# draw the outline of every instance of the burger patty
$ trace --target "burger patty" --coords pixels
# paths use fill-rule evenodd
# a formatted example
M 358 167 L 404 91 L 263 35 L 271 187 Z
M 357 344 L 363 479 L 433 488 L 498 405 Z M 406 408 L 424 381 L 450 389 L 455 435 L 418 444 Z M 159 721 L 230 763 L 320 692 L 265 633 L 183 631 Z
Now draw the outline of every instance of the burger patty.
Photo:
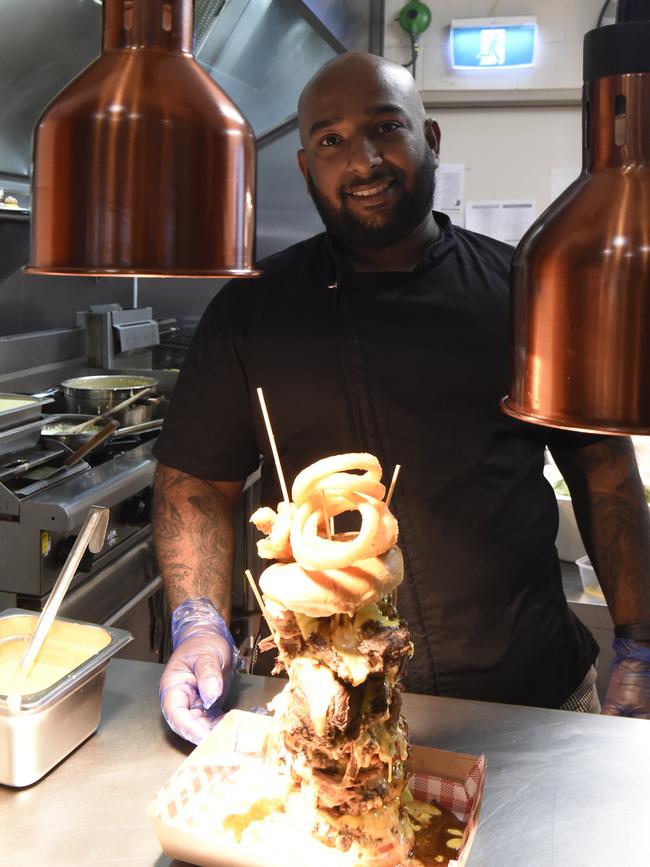
M 331 636 L 333 618 L 322 618 L 318 630 L 304 638 L 293 613 L 287 611 L 286 615 L 276 621 L 277 631 L 278 662 L 275 669 L 279 672 L 287 668 L 291 661 L 299 656 L 306 654 L 326 665 L 343 680 L 349 680 L 348 662 L 341 657 L 332 643 Z M 410 633 L 406 625 L 402 622 L 397 626 L 385 626 L 376 621 L 369 620 L 360 628 L 356 654 L 363 657 L 368 674 L 389 674 L 394 682 L 401 674 L 405 661 L 413 654 Z
M 334 677 L 332 681 L 332 692 L 326 711 L 324 733 L 318 734 L 314 725 L 312 709 L 308 697 L 308 691 L 301 689 L 299 679 L 291 687 L 291 708 L 285 723 L 285 731 L 295 740 L 314 750 L 320 749 L 329 754 L 336 753 L 336 747 L 351 748 L 351 744 L 358 739 L 362 731 L 374 724 L 388 720 L 390 726 L 395 727 L 399 718 L 402 703 L 400 690 L 390 684 L 388 680 L 380 675 L 371 675 L 362 685 L 354 687 Z

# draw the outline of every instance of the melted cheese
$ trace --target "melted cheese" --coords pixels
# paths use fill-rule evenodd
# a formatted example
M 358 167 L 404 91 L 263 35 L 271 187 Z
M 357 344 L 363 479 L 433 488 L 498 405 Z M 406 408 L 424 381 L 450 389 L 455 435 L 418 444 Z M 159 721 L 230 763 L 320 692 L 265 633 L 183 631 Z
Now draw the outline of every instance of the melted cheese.
M 387 626 L 394 627 L 399 625 L 399 619 L 392 619 L 387 616 L 382 614 L 377 604 L 374 603 L 361 608 L 355 615 L 353 620 L 354 626 L 358 631 L 367 622 L 372 621 L 376 622 L 385 627 Z
M 399 802 L 395 800 L 386 804 L 384 808 L 365 812 L 360 815 L 353 815 L 345 814 L 337 816 L 333 813 L 328 813 L 327 820 L 332 826 L 340 830 L 347 828 L 364 830 L 368 835 L 376 839 L 380 839 L 385 836 L 392 836 L 391 830 L 399 824 Z
M 339 657 L 345 670 L 342 674 L 346 674 L 353 687 L 359 685 L 365 681 L 369 673 L 369 669 L 367 657 L 359 652 L 358 647 L 359 635 L 352 622 L 348 617 L 334 629 L 331 638 L 332 647 Z
M 30 637 L 36 625 L 37 615 L 15 615 L 0 619 L 0 694 L 5 695 L 15 693 L 27 695 L 49 688 L 111 642 L 110 634 L 99 627 L 83 624 L 76 624 L 55 620 L 36 659 L 33 667 L 25 682 L 18 673 L 18 665 L 24 654 Z
M 358 686 L 365 681 L 369 673 L 369 667 L 367 657 L 358 651 L 359 635 L 360 631 L 364 624 L 373 621 L 382 626 L 399 626 L 399 620 L 389 618 L 382 613 L 376 604 L 370 604 L 360 609 L 353 618 L 343 617 L 341 622 L 336 615 L 332 622 L 336 624 L 331 634 L 331 641 L 332 647 L 340 658 L 344 669 L 342 673 L 350 682 L 354 686 Z
M 327 711 L 336 687 L 334 675 L 329 668 L 308 657 L 298 657 L 292 662 L 289 674 L 291 680 L 297 679 L 311 709 L 309 714 L 317 736 L 322 737 L 325 732 Z
M 318 631 L 320 621 L 319 618 L 314 618 L 294 611 L 294 615 L 303 638 L 306 641 L 314 633 Z

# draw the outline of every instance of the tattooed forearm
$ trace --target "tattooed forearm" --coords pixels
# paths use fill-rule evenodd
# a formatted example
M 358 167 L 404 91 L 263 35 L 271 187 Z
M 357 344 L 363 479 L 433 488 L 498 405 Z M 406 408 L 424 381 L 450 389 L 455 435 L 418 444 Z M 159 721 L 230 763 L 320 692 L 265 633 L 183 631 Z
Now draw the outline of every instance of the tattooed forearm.
M 572 502 L 583 540 L 598 576 L 615 623 L 650 622 L 650 516 L 631 441 L 622 437 L 609 437 L 603 441 L 581 449 L 554 449 L 553 454 L 571 492 Z
M 233 504 L 241 489 L 239 482 L 208 482 L 160 464 L 156 472 L 153 509 L 153 527 L 156 550 L 169 606 L 173 609 L 187 598 L 202 596 L 212 599 L 227 620 L 230 614 L 231 600 L 231 578 L 234 549 Z

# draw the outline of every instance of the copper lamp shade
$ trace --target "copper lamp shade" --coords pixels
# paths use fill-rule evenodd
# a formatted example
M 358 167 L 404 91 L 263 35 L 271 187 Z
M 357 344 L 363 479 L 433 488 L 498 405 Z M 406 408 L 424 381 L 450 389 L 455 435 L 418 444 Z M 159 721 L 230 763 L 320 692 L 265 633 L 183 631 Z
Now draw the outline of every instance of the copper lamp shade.
M 192 55 L 192 0 L 103 0 L 103 53 L 56 97 L 37 122 L 34 144 L 32 239 L 29 272 L 67 274 L 176 276 L 201 277 L 252 275 L 253 271 L 255 148 L 252 129 L 234 104 L 200 67 Z
M 650 434 L 650 19 L 650 0 L 619 1 L 616 23 L 587 33 L 584 48 L 583 133 L 583 171 L 577 180 L 545 211 L 520 242 L 513 261 L 512 308 L 514 367 L 509 395 L 502 403 L 504 411 L 517 418 L 556 427 L 601 432 Z

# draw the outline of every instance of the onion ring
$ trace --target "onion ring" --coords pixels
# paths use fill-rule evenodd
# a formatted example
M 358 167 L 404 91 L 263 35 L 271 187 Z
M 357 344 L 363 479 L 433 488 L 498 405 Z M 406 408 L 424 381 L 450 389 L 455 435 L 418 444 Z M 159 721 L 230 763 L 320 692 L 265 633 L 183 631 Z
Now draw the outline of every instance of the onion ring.
M 295 504 L 282 501 L 278 506 L 278 513 L 268 507 L 261 507 L 253 513 L 249 521 L 268 537 L 257 541 L 258 554 L 262 559 L 275 559 L 286 561 L 293 559 L 289 536 L 292 520 L 296 510 Z
M 382 500 L 385 494 L 385 487 L 381 482 L 382 468 L 375 456 L 365 453 L 349 453 L 333 456 L 317 461 L 303 470 L 296 476 L 292 488 L 292 500 L 299 506 L 308 500 L 313 494 L 322 489 L 334 488 L 366 494 L 378 500 Z M 350 472 L 354 470 L 364 470 L 361 474 Z
M 372 499 L 361 494 L 349 492 L 343 495 L 328 498 L 327 505 L 330 518 L 345 511 L 359 510 L 362 520 L 358 534 L 344 540 L 323 538 L 317 534 L 319 525 L 324 525 L 326 519 L 320 497 L 314 497 L 299 506 L 291 525 L 290 541 L 294 559 L 306 569 L 321 569 L 344 568 L 362 560 L 373 557 L 386 551 L 396 542 L 398 533 L 397 521 L 384 502 Z

